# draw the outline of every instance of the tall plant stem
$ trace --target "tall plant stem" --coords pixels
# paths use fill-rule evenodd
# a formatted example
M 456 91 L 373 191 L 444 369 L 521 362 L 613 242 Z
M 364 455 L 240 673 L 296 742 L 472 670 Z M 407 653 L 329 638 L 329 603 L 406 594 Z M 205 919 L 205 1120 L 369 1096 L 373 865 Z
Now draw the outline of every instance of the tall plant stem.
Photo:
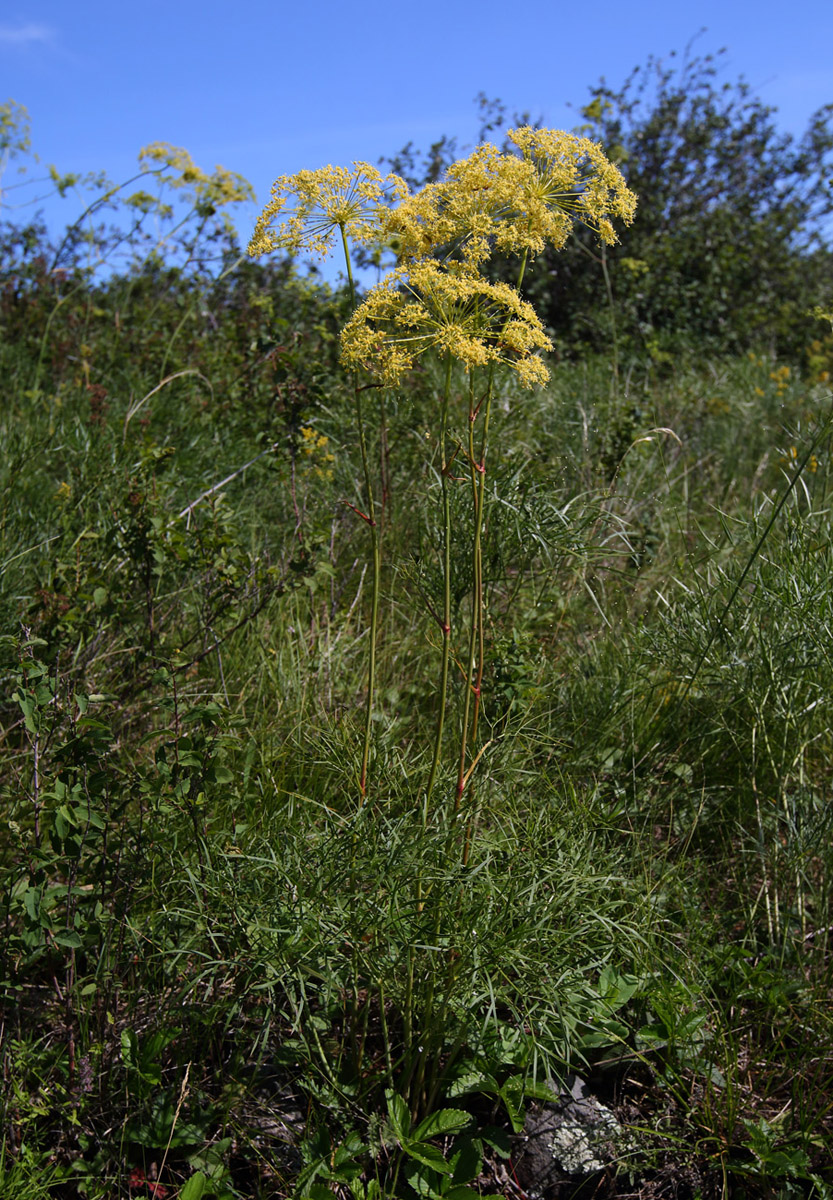
M 423 805 L 423 829 L 427 824 L 430 800 L 436 778 L 441 754 L 447 699 L 450 652 L 451 580 L 450 514 L 447 445 L 448 414 L 451 380 L 452 361 L 450 353 L 446 359 L 446 366 L 441 418 L 440 440 L 441 480 L 443 520 L 443 595 L 442 632 L 443 643 L 439 692 L 439 705 L 433 759 Z
M 528 260 L 528 249 L 525 249 L 522 256 L 516 288 L 520 291 L 523 281 Z
M 373 705 L 375 691 L 381 559 L 379 538 L 363 413 L 362 396 L 357 373 L 353 377 L 356 422 L 363 470 L 367 513 L 365 517 L 370 531 L 372 561 L 370 639 L 367 690 L 360 784 L 360 805 L 364 804 L 367 793 L 367 780 L 371 738 Z M 341 231 L 352 309 L 356 304 L 355 287 L 349 250 L 345 230 L 342 225 Z
M 490 369 L 486 396 L 483 403 L 483 428 L 479 457 L 475 453 L 475 439 L 474 426 L 481 406 L 474 403 L 473 381 L 470 386 L 468 453 L 471 474 L 474 517 L 474 527 L 472 553 L 473 580 L 472 603 L 468 659 L 465 672 L 465 684 L 466 688 L 455 804 L 455 813 L 459 811 L 467 779 L 466 762 L 469 740 L 474 750 L 483 670 L 484 640 L 483 615 L 482 533 L 485 492 L 485 464 L 492 395 L 493 377 Z M 474 713 L 472 716 L 472 699 L 474 695 Z M 472 721 L 471 738 L 468 732 Z

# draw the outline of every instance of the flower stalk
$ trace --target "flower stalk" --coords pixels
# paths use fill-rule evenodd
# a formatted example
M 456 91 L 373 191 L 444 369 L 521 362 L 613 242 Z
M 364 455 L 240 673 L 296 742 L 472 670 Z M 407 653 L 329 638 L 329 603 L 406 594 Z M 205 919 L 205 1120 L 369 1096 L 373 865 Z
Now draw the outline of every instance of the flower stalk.
M 423 804 L 423 828 L 427 825 L 429 807 L 441 756 L 447 700 L 451 640 L 451 533 L 449 483 L 450 463 L 447 456 L 448 428 L 448 416 L 452 371 L 452 358 L 450 352 L 446 357 L 444 386 L 440 427 L 440 472 L 442 499 L 443 557 L 443 607 L 441 627 L 442 637 L 442 651 L 437 722 L 433 758 Z
M 431 767 L 422 800 L 423 829 L 427 828 L 431 803 L 440 770 L 447 718 L 449 673 L 454 651 L 451 624 L 451 463 L 458 452 L 469 465 L 472 517 L 470 554 L 472 587 L 468 642 L 460 664 L 465 684 L 453 814 L 459 814 L 466 788 L 487 746 L 478 746 L 485 662 L 485 610 L 483 548 L 486 496 L 485 477 L 492 404 L 498 367 L 529 389 L 545 384 L 550 375 L 540 353 L 552 347 L 538 316 L 519 292 L 528 263 L 547 247 L 562 249 L 577 222 L 592 230 L 603 245 L 616 242 L 613 220 L 632 221 L 637 200 L 598 143 L 566 132 L 525 127 L 509 130 L 504 150 L 486 143 L 448 169 L 444 177 L 411 195 L 401 177 L 381 174 L 367 163 L 355 162 L 351 169 L 331 166 L 278 178 L 248 246 L 252 255 L 278 250 L 327 256 L 339 238 L 343 245 L 352 312 L 341 334 L 341 361 L 352 374 L 356 428 L 362 464 L 362 508 L 349 505 L 369 527 L 371 577 L 369 656 L 359 784 L 360 808 L 367 798 L 377 664 L 381 561 L 380 534 L 388 493 L 388 455 L 384 411 L 381 416 L 379 508 L 372 478 L 360 372 L 367 372 L 372 387 L 400 386 L 425 355 L 436 355 L 444 362 L 445 376 L 439 420 L 439 448 L 442 519 L 442 601 L 425 601 L 443 636 Z M 348 240 L 367 247 L 396 247 L 398 264 L 357 304 Z M 455 361 L 469 375 L 468 446 L 448 455 L 451 386 Z M 481 272 L 495 252 L 520 259 L 517 287 L 488 280 Z M 467 862 L 473 818 L 468 819 L 462 861 Z M 485 393 L 476 401 L 475 379 L 486 379 Z
M 370 642 L 361 765 L 359 787 L 359 805 L 363 805 L 367 795 L 367 783 L 372 731 L 373 706 L 375 694 L 381 562 L 380 544 L 373 485 L 370 468 L 361 392 L 358 373 L 353 371 L 354 402 L 364 482 L 366 514 L 360 514 L 366 522 L 370 531 L 371 553 L 371 609 L 369 634 Z M 351 310 L 356 308 L 356 298 L 351 259 L 346 231 L 342 223 L 341 235 L 351 301 Z
M 472 495 L 473 524 L 472 541 L 472 577 L 473 581 L 468 656 L 464 671 L 465 695 L 454 811 L 459 812 L 464 791 L 471 774 L 467 769 L 467 753 L 476 753 L 476 741 L 480 709 L 485 651 L 482 540 L 485 494 L 486 456 L 493 389 L 493 372 L 489 371 L 486 394 L 479 404 L 475 404 L 474 381 L 470 384 L 468 450 Z M 482 409 L 483 421 L 479 453 L 475 452 L 475 424 Z

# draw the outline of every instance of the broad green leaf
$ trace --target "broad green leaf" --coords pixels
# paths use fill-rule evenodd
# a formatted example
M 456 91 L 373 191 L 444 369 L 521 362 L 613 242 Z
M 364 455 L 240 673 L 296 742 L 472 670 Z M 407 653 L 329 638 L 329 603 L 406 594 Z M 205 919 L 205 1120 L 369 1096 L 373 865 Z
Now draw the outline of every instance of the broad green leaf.
M 333 1193 L 325 1184 L 318 1182 L 312 1182 L 303 1194 L 303 1200 L 333 1200 Z
M 499 1154 L 502 1158 L 509 1158 L 511 1154 L 511 1140 L 509 1134 L 504 1128 L 496 1126 L 485 1126 L 479 1132 L 479 1138 Z
M 601 971 L 599 979 L 599 994 L 609 1008 L 614 1010 L 627 1003 L 639 988 L 640 982 L 639 978 L 633 975 L 625 974 L 619 975 L 612 966 L 608 965 Z
M 440 1150 L 427 1143 L 399 1139 L 404 1152 L 417 1161 L 442 1174 L 451 1174 L 452 1168 Z
M 386 1095 L 389 1119 L 392 1131 L 397 1139 L 402 1142 L 408 1137 L 411 1123 L 409 1110 L 403 1098 L 398 1094 L 388 1091 Z
M 469 1183 L 479 1175 L 482 1167 L 483 1144 L 480 1139 L 466 1135 L 456 1141 L 454 1145 L 454 1151 L 450 1160 L 452 1167 L 452 1184 L 457 1185 L 463 1185 Z
M 441 1109 L 431 1114 L 423 1120 L 411 1135 L 413 1141 L 422 1142 L 443 1135 L 458 1131 L 471 1122 L 471 1115 L 463 1110 L 451 1109 Z
M 528 1081 L 523 1084 L 523 1089 L 522 1094 L 527 1099 L 534 1099 L 546 1102 L 558 1101 L 558 1095 L 551 1086 L 542 1082 Z
M 189 1178 L 183 1186 L 179 1194 L 179 1200 L 201 1200 L 204 1194 L 209 1181 L 203 1172 L 198 1170 Z
M 438 1200 L 440 1194 L 437 1190 L 437 1185 L 444 1177 L 440 1176 L 438 1181 L 436 1173 L 414 1163 L 405 1169 L 405 1174 L 408 1184 L 418 1197 L 424 1197 L 428 1200 Z
M 513 1077 L 506 1081 L 501 1088 L 499 1093 L 505 1107 L 514 1132 L 519 1133 L 523 1127 L 524 1121 L 523 1101 L 525 1092 L 523 1081 L 520 1077 Z
M 61 931 L 54 933 L 54 940 L 57 945 L 67 948 L 77 949 L 83 945 L 82 940 L 78 933 L 74 931 Z
M 495 1094 L 499 1093 L 499 1086 L 496 1079 L 490 1074 L 476 1069 L 466 1071 L 455 1078 L 448 1087 L 445 1093 L 447 1097 L 452 1099 L 458 1096 L 472 1093 Z

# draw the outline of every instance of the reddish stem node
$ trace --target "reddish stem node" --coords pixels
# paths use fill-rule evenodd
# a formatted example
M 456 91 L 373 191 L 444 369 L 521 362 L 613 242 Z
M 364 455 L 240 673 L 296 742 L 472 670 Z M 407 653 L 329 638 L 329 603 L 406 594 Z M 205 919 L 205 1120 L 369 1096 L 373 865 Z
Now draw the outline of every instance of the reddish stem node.
M 343 503 L 348 507 L 370 526 L 376 526 L 376 522 L 374 518 L 370 517 L 357 507 L 344 499 Z

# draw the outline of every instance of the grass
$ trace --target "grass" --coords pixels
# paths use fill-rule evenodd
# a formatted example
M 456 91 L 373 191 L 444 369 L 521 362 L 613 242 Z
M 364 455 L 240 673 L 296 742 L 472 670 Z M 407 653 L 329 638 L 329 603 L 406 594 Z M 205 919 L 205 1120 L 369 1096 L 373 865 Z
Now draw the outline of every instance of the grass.
M 373 461 L 387 448 L 378 667 L 366 803 L 359 804 L 370 591 L 360 507 L 360 465 L 349 381 L 338 373 L 334 340 L 347 300 L 277 269 L 242 268 L 215 286 L 149 271 L 80 290 L 65 305 L 37 268 L 3 302 L 0 486 L 0 795 L 10 834 L 1 843 L 3 1196 L 308 1196 L 521 1195 L 513 1136 L 550 1085 L 576 1070 L 628 1128 L 628 1144 L 592 1182 L 614 1196 L 829 1196 L 831 1121 L 830 707 L 829 391 L 764 356 L 670 368 L 623 359 L 617 388 L 607 360 L 560 363 L 546 392 L 497 391 L 490 434 L 496 455 L 481 549 L 486 610 L 481 760 L 457 813 L 454 755 L 442 757 L 427 821 L 421 799 L 431 771 L 443 603 L 440 473 L 424 431 L 434 428 L 443 370 L 425 368 L 410 399 L 368 413 Z M 450 486 L 452 614 L 468 613 L 473 582 L 462 528 L 469 491 Z M 451 662 L 446 749 L 456 744 L 464 701 L 460 669 Z M 451 406 L 450 438 L 462 436 L 467 410 Z

